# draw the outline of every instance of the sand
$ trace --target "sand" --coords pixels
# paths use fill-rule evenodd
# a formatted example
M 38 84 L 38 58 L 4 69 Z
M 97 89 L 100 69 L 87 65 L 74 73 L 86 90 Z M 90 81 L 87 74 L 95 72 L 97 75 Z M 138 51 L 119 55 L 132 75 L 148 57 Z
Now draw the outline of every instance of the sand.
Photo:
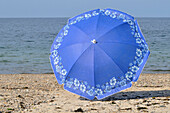
M 91 101 L 69 92 L 64 90 L 62 85 L 58 85 L 57 81 L 54 74 L 7 74 L 9 75 L 2 74 L 0 77 L 0 113 L 3 112 L 21 112 L 44 113 L 73 112 L 106 113 L 119 113 L 123 112 L 132 113 L 142 112 L 159 113 L 170 113 L 170 74 L 142 74 L 139 79 L 138 82 L 134 83 L 132 87 L 128 89 L 122 91 L 100 101 L 96 100 Z

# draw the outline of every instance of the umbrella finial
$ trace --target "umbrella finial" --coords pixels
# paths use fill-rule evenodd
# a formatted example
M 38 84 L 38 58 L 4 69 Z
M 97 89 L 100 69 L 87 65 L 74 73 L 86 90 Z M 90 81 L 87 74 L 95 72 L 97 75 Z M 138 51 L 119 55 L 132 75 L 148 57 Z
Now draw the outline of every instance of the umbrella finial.
M 97 42 L 94 38 L 91 42 L 94 44 L 98 43 Z

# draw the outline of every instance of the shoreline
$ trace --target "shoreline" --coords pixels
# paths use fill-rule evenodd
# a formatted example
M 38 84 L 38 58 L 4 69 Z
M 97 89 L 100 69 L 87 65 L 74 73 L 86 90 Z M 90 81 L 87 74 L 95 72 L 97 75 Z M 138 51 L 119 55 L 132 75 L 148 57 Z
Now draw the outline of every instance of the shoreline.
M 63 89 L 62 85 L 58 84 L 54 74 L 0 74 L 0 113 L 3 112 L 42 112 L 47 113 L 56 112 L 74 112 L 78 111 L 82 112 L 127 112 L 131 113 L 132 112 L 161 112 L 168 113 L 170 110 L 170 74 L 141 74 L 138 81 L 133 83 L 132 87 L 117 93 L 100 101 L 96 100 L 91 101 L 74 94 Z
M 170 70 L 155 70 L 153 71 L 149 71 L 145 72 L 145 71 L 140 74 L 170 74 Z M 45 74 L 55 74 L 52 72 L 48 72 L 50 73 L 7 73 L 3 74 L 5 73 L 0 73 L 0 75 L 18 75 L 23 74 L 21 75 L 27 74 L 38 75 L 42 74 L 40 75 Z

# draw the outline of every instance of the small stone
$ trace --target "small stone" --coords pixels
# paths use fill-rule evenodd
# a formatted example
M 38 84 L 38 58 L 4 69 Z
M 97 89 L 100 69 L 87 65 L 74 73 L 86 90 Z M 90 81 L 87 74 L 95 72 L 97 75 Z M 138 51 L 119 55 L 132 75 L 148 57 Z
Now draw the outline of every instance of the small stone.
M 54 102 L 54 100 L 50 100 L 49 102 Z
M 164 102 L 162 103 L 169 104 L 169 102 L 168 102 Z
M 137 110 L 148 109 L 147 107 L 138 107 Z
M 42 103 L 47 103 L 47 101 L 42 101 Z
M 91 110 L 98 110 L 95 108 L 91 108 Z
M 158 107 L 167 107 L 165 105 L 161 105 Z
M 38 104 L 37 105 L 41 104 L 43 102 L 40 101 L 36 103 Z
M 28 87 L 24 87 L 21 89 L 28 89 Z
M 155 97 L 152 97 L 152 99 L 155 99 Z
M 123 109 L 119 109 L 122 110 L 132 110 L 132 108 L 125 108 Z
M 152 103 L 152 105 L 156 105 L 161 103 Z
M 54 96 L 52 97 L 50 98 L 53 99 L 56 97 Z
M 62 107 L 59 106 L 55 107 L 55 109 L 62 109 L 60 108 Z
M 11 108 L 7 108 L 7 110 L 9 110 L 13 111 L 15 109 Z
M 16 96 L 23 99 L 25 99 L 20 95 Z
M 151 104 L 146 104 L 146 106 L 151 106 Z
M 25 109 L 24 102 L 20 102 L 20 107 L 23 109 Z
M 143 102 L 147 102 L 147 100 L 143 100 Z
M 116 104 L 116 102 L 112 101 L 111 104 Z
M 170 101 L 170 99 L 168 98 L 164 99 L 161 100 L 165 101 Z
M 74 112 L 83 112 L 82 108 L 77 108 L 79 109 L 74 110 Z

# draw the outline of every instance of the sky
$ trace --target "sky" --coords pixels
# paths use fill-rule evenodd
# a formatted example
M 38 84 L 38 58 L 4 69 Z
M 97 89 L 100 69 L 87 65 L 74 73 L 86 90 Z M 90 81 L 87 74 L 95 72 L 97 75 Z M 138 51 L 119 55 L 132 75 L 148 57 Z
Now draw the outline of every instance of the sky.
M 104 9 L 105 8 L 111 8 L 119 10 L 125 12 L 134 16 L 135 17 L 170 17 L 170 0 L 0 0 L 0 18 L 11 18 L 30 17 L 28 18 L 35 17 L 72 17 L 87 11 L 100 8 Z

